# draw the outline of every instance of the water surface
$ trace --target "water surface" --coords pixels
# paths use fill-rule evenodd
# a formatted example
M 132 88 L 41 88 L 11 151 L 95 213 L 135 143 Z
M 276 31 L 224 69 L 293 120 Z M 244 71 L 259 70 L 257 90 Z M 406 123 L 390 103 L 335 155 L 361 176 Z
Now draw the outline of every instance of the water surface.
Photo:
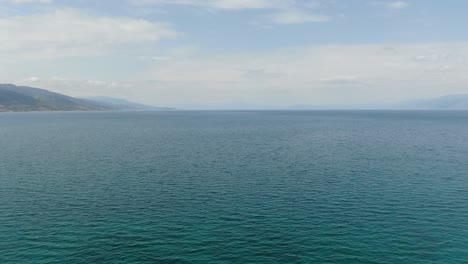
M 468 263 L 468 112 L 349 111 L 185 112 L 166 112 L 29 113 L 0 113 L 0 263 L 327 263 Z

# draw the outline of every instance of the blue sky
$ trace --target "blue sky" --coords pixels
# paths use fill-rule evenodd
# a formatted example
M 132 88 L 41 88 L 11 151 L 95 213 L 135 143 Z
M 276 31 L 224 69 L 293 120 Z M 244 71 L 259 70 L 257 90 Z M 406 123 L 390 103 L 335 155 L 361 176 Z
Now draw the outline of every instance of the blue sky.
M 467 1 L 409 0 L 402 1 L 388 0 L 117 0 L 109 1 L 75 0 L 0 0 L 0 80 L 7 82 L 36 86 L 80 97 L 104 95 L 127 98 L 141 102 L 168 106 L 217 108 L 226 106 L 267 107 L 282 107 L 294 104 L 349 104 L 382 103 L 468 92 L 468 79 L 465 75 L 468 66 Z

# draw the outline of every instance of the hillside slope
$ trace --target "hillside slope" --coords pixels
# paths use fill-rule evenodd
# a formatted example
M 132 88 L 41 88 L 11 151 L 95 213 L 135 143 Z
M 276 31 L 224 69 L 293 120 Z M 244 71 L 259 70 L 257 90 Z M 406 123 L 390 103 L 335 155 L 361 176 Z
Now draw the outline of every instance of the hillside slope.
M 109 110 L 114 110 L 110 107 L 93 101 L 75 98 L 41 89 L 23 86 L 18 86 L 10 84 L 0 84 L 0 112 L 14 112 L 37 111 L 86 111 Z

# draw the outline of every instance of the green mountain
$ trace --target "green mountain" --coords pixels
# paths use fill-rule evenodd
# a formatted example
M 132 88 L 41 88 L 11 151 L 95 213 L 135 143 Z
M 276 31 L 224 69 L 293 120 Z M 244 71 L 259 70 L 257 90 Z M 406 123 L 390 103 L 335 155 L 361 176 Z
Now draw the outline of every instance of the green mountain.
M 170 108 L 164 108 L 144 105 L 121 99 L 117 99 L 106 97 L 98 97 L 90 99 L 84 99 L 76 98 L 57 93 L 52 92 L 42 89 L 23 86 L 18 86 L 11 84 L 0 84 L 0 112 L 16 112 L 39 111 L 91 111 L 114 110 L 170 110 Z
M 14 112 L 37 111 L 86 111 L 109 110 L 114 110 L 110 107 L 93 101 L 75 98 L 41 89 L 23 86 L 18 86 L 10 84 L 0 84 L 0 112 Z

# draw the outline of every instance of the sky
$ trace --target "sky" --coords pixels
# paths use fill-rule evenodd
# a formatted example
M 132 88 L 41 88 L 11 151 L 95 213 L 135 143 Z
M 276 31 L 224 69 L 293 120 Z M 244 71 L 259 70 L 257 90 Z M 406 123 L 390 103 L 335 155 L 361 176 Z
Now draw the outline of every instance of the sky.
M 318 105 L 383 104 L 415 99 L 436 97 L 444 95 L 468 93 L 468 1 L 460 0 L 218 0 L 0 0 L 0 82 L 37 87 L 78 97 L 108 96 L 127 99 L 152 105 L 199 109 L 236 108 L 281 108 L 299 104 Z

